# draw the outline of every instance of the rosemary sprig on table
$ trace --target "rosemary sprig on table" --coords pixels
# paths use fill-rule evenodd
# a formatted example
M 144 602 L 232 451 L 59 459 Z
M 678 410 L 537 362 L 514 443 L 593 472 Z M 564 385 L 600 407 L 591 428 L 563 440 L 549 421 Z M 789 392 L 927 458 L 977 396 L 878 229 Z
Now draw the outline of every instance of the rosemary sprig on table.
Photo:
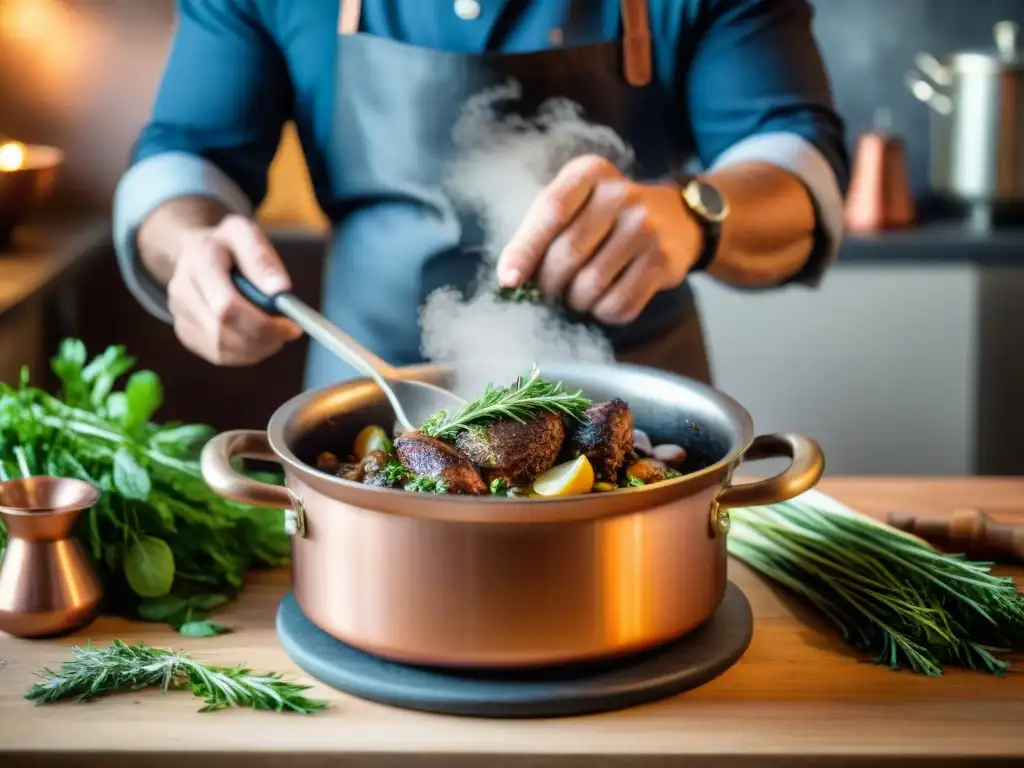
M 895 670 L 904 667 L 925 675 L 941 675 L 944 664 L 1001 673 L 1010 665 L 1000 654 L 1024 648 L 1024 597 L 1012 578 L 993 575 L 991 563 L 964 560 L 962 556 L 942 553 L 920 540 L 859 513 L 818 492 L 810 492 L 792 501 L 769 506 L 730 510 L 732 524 L 727 540 L 729 553 L 814 606 L 835 623 L 848 643 Z
M 451 440 L 464 430 L 485 426 L 499 419 L 512 419 L 523 423 L 545 412 L 559 413 L 580 421 L 592 401 L 583 395 L 582 390 L 568 391 L 562 382 L 550 382 L 541 378 L 539 368 L 535 365 L 525 380 L 521 377 L 510 387 L 488 386 L 481 397 L 465 405 L 452 415 L 442 411 L 434 415 L 422 425 L 420 431 L 429 436 L 444 440 Z
M 76 646 L 72 649 L 75 660 L 63 663 L 57 671 L 45 669 L 40 675 L 45 681 L 31 686 L 24 697 L 36 704 L 47 704 L 70 698 L 85 702 L 110 694 L 159 686 L 162 692 L 187 689 L 206 701 L 200 712 L 216 711 L 230 707 L 249 707 L 260 710 L 309 714 L 327 707 L 325 701 L 307 698 L 303 693 L 309 686 L 286 682 L 277 674 L 254 675 L 244 667 L 227 668 L 204 664 L 181 652 L 140 645 L 130 645 L 115 639 L 108 647 Z

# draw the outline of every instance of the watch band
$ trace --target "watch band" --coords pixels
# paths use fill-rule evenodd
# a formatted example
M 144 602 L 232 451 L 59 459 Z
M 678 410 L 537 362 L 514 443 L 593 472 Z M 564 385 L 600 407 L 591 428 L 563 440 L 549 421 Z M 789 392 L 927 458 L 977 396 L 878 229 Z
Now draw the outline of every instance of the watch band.
M 702 235 L 702 242 L 699 255 L 691 268 L 690 272 L 697 272 L 706 271 L 716 257 L 721 236 L 721 222 L 708 219 L 692 207 L 682 193 L 688 184 L 698 177 L 694 174 L 679 172 L 673 175 L 673 181 L 677 186 L 685 209 L 698 225 Z

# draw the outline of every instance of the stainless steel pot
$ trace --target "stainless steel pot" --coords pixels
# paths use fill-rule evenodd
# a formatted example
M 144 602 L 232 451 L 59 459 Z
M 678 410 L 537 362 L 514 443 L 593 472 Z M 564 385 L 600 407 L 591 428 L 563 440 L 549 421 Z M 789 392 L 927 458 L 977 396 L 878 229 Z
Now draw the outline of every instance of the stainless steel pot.
M 583 389 L 592 399 L 624 398 L 631 406 L 635 423 L 656 438 L 682 444 L 699 469 L 666 483 L 615 492 L 555 499 L 440 496 L 364 486 L 319 472 L 311 464 L 321 449 L 346 452 L 356 432 L 368 423 L 392 424 L 393 415 L 375 384 L 363 379 L 303 394 L 285 403 L 271 418 L 267 431 L 233 431 L 216 436 L 203 450 L 202 467 L 205 481 L 221 496 L 250 504 L 289 509 L 293 525 L 293 587 L 302 610 L 318 626 L 347 643 L 386 658 L 409 663 L 455 667 L 531 667 L 616 656 L 667 642 L 695 628 L 712 615 L 725 593 L 728 508 L 773 503 L 796 496 L 814 486 L 823 472 L 823 455 L 815 441 L 795 435 L 754 436 L 750 414 L 730 397 L 697 382 L 639 366 L 545 365 L 545 376 Z M 741 459 L 791 457 L 789 468 L 769 480 L 733 486 L 730 477 Z M 275 460 L 285 468 L 286 488 L 256 482 L 236 472 L 232 461 L 241 456 Z M 403 375 L 445 385 L 447 371 L 426 366 L 403 371 Z
M 994 26 L 995 51 L 961 51 L 940 60 L 928 53 L 919 53 L 915 60 L 919 71 L 908 74 L 906 80 L 912 94 L 931 108 L 930 181 L 936 191 L 967 203 L 994 204 L 1024 202 L 1024 62 L 1018 41 L 1018 24 L 1003 20 Z

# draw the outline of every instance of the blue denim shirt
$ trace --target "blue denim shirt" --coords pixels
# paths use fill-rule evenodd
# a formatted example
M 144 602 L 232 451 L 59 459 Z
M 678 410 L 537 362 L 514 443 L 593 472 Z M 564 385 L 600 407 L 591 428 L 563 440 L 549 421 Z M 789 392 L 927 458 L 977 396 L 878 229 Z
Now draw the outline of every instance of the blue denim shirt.
M 338 4 L 336 0 L 178 0 L 179 24 L 152 113 L 134 149 L 131 167 L 119 183 L 114 210 L 115 241 L 126 282 L 143 304 L 157 316 L 169 319 L 163 292 L 146 279 L 135 250 L 135 232 L 150 210 L 173 197 L 198 194 L 216 198 L 238 213 L 250 214 L 265 197 L 268 167 L 276 151 L 284 122 L 295 121 L 320 203 L 330 199 L 322 150 L 330 142 Z M 822 262 L 834 251 L 842 235 L 842 195 L 849 177 L 843 123 L 834 110 L 827 75 L 811 31 L 812 9 L 808 0 L 649 0 L 655 75 L 670 99 L 669 111 L 687 124 L 704 168 L 751 160 L 770 161 L 798 175 L 815 199 L 820 226 L 829 242 Z M 455 14 L 452 0 L 363 0 L 361 31 L 423 47 L 470 53 L 489 51 L 518 52 L 615 40 L 622 34 L 619 0 L 479 0 L 479 17 L 468 21 Z

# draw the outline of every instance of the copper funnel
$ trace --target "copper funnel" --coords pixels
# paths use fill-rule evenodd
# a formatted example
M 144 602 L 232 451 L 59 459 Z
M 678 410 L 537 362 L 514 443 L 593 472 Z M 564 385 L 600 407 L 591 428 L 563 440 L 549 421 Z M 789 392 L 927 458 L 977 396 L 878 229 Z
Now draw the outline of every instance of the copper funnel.
M 100 491 L 95 486 L 79 480 L 46 476 L 37 476 L 0 483 L 0 518 L 8 531 L 8 542 L 0 568 L 0 631 L 27 638 L 50 637 L 70 633 L 90 623 L 97 613 L 102 596 L 101 586 L 92 562 L 73 532 L 77 517 L 100 499 Z
M 889 120 L 887 110 L 877 110 L 875 119 L 876 129 L 860 136 L 858 140 L 851 182 L 846 202 L 845 219 L 848 232 L 869 232 L 912 225 L 917 217 L 909 180 L 904 143 L 902 138 L 887 131 Z

